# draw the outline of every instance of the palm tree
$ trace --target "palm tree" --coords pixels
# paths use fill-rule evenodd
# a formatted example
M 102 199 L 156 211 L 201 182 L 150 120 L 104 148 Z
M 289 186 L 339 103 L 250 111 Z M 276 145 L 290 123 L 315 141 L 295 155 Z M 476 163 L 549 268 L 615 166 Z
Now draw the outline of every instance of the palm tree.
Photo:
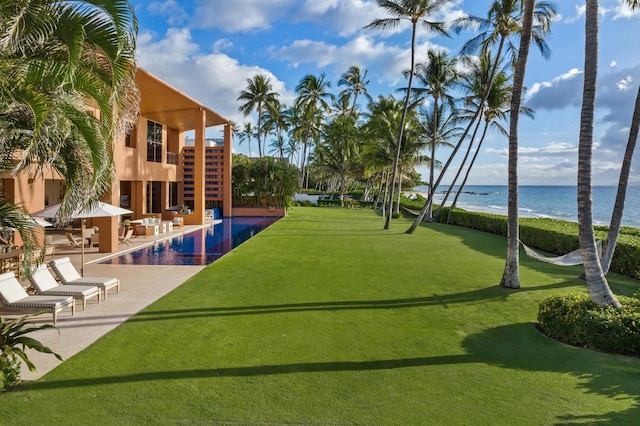
M 462 53 L 467 54 L 478 50 L 483 51 L 488 49 L 497 42 L 498 48 L 490 79 L 482 100 L 479 104 L 475 113 L 443 168 L 437 181 L 436 187 L 443 176 L 474 123 L 479 116 L 494 79 L 498 65 L 501 61 L 503 48 L 506 42 L 514 65 L 515 63 L 515 49 L 510 41 L 510 36 L 521 32 L 521 22 L 523 18 L 522 0 L 495 0 L 490 7 L 487 19 L 473 16 L 466 16 L 455 21 L 453 27 L 454 31 L 458 32 L 465 28 L 486 30 L 469 41 L 462 47 Z M 532 38 L 544 57 L 548 57 L 550 52 L 545 40 L 550 28 L 550 24 L 556 13 L 555 8 L 548 2 L 538 2 L 534 8 L 535 25 L 532 25 Z M 432 201 L 429 196 L 422 210 L 411 226 L 406 232 L 411 233 L 418 227 Z
M 640 124 L 640 86 L 639 88 L 634 109 L 628 140 L 620 173 L 617 193 L 607 238 L 607 243 L 605 246 L 602 261 L 602 268 L 605 275 L 608 273 L 615 249 L 625 205 L 626 193 L 633 155 L 636 146 Z M 630 8 L 635 9 L 639 7 L 640 1 L 636 0 L 627 0 L 625 1 Z
M 428 54 L 428 63 L 417 63 L 415 72 L 418 79 L 422 84 L 422 88 L 415 88 L 416 95 L 429 95 L 433 99 L 432 120 L 430 132 L 431 138 L 430 146 L 431 148 L 431 160 L 436 158 L 435 152 L 437 146 L 442 143 L 438 141 L 440 118 L 438 114 L 440 111 L 440 101 L 446 102 L 451 108 L 456 107 L 453 98 L 449 93 L 450 89 L 457 81 L 459 76 L 456 68 L 457 60 L 448 56 L 445 52 L 439 52 L 429 49 Z M 435 161 L 431 161 L 429 177 L 429 196 L 428 198 L 432 200 L 437 188 L 434 186 L 435 180 Z M 427 219 L 431 219 L 432 208 L 427 208 Z M 453 146 L 448 140 L 446 145 Z
M 319 128 L 324 116 L 330 109 L 330 100 L 334 99 L 334 95 L 328 92 L 331 87 L 331 83 L 326 79 L 326 75 L 323 73 L 318 77 L 310 74 L 305 76 L 296 87 L 297 97 L 295 103 L 300 110 L 302 122 L 298 124 L 298 128 L 304 128 L 304 133 L 295 133 L 303 143 L 302 164 L 301 162 L 299 185 L 303 186 L 305 174 L 305 168 L 307 153 L 309 142 L 318 140 L 319 134 Z
M 508 191 L 507 256 L 504 270 L 500 285 L 507 288 L 520 288 L 519 269 L 519 243 L 518 188 L 517 162 L 518 156 L 518 128 L 525 74 L 533 23 L 535 0 L 525 0 L 520 44 L 514 76 L 512 96 L 511 97 L 508 166 Z
M 251 123 L 252 122 L 244 122 L 242 130 L 238 131 L 239 145 L 241 145 L 246 140 L 248 144 L 249 154 L 249 158 L 251 155 L 251 140 L 255 132 Z
M 355 66 L 351 66 L 348 71 L 343 74 L 338 82 L 338 86 L 347 86 L 344 90 L 339 93 L 339 98 L 346 98 L 347 102 L 352 96 L 353 98 L 351 109 L 352 113 L 356 111 L 358 95 L 362 94 L 370 103 L 372 99 L 367 90 L 367 85 L 369 84 L 369 80 L 367 80 L 367 70 L 361 71 L 359 67 Z
M 593 129 L 598 65 L 598 0 L 586 0 L 585 25 L 586 32 L 583 99 L 580 120 L 580 125 L 577 192 L 578 202 L 578 221 L 579 239 L 588 291 L 593 301 L 599 305 L 612 306 L 620 309 L 621 305 L 611 290 L 604 274 L 597 251 L 593 226 L 591 175 L 592 163 Z
M 0 172 L 18 173 L 28 168 L 36 176 L 51 168 L 63 177 L 67 189 L 61 206 L 61 215 L 95 202 L 110 188 L 114 169 L 112 153 L 114 138 L 131 128 L 137 117 L 139 95 L 135 86 L 135 42 L 137 23 L 132 7 L 128 1 L 67 1 L 33 0 L 26 2 L 0 2 L 0 9 L 0 89 Z M 7 213 L 2 225 L 28 231 L 28 223 L 20 223 L 23 212 L 3 199 L 0 203 Z M 98 114 L 87 114 L 87 105 L 93 105 Z M 28 240 L 30 236 L 23 234 L 23 240 Z
M 459 195 L 461 194 L 467 182 L 490 126 L 508 138 L 509 134 L 499 121 L 507 121 L 513 88 L 509 76 L 502 69 L 495 77 L 484 108 L 482 114 L 484 125 L 481 136 L 466 173 L 451 204 L 451 208 L 447 217 L 447 223 L 450 223 L 451 217 L 451 213 L 456 207 Z M 484 88 L 482 81 L 487 82 L 490 72 L 490 54 L 481 56 L 480 61 L 471 74 L 466 77 L 469 83 L 467 85 L 475 95 L 471 95 L 468 100 L 474 110 L 478 107 L 474 103 L 474 99 L 479 99 L 483 96 Z M 533 111 L 529 108 L 525 106 L 521 106 L 520 113 L 533 118 Z M 466 165 L 466 159 L 472 147 L 472 142 L 462 163 Z M 453 181 L 454 185 L 458 180 L 458 176 L 462 170 L 462 165 Z
M 279 94 L 272 91 L 272 86 L 269 77 L 262 74 L 257 74 L 251 79 L 247 79 L 247 88 L 243 90 L 237 100 L 246 102 L 237 109 L 246 117 L 254 111 L 258 112 L 257 129 L 257 136 L 259 155 L 262 158 L 263 146 L 261 137 L 262 124 L 262 117 L 265 112 L 274 112 L 276 102 Z
M 387 11 L 393 17 L 389 18 L 377 19 L 365 27 L 385 30 L 395 28 L 400 24 L 402 20 L 408 20 L 411 24 L 412 31 L 411 36 L 411 61 L 409 71 L 409 76 L 408 85 L 404 102 L 403 110 L 396 140 L 396 152 L 391 181 L 391 188 L 395 188 L 396 177 L 407 112 L 410 104 L 411 93 L 415 64 L 415 43 L 418 23 L 429 30 L 442 35 L 447 35 L 443 22 L 433 22 L 429 21 L 425 18 L 438 12 L 450 0 L 377 0 L 378 6 Z M 390 225 L 391 215 L 389 214 L 386 218 L 384 229 L 389 229 Z M 393 206 L 393 189 L 390 193 L 389 205 Z

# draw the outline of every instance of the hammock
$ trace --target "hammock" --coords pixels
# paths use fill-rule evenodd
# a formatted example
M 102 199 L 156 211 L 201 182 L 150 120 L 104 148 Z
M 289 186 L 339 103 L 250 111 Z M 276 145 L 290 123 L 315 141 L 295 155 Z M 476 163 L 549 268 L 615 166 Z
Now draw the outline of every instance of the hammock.
M 547 257 L 541 252 L 527 246 L 524 243 L 520 242 L 525 250 L 526 254 L 531 258 L 545 262 L 561 266 L 572 266 L 579 265 L 583 263 L 580 249 L 575 250 L 562 256 L 552 257 Z M 596 243 L 599 256 L 602 257 L 602 241 L 597 241 Z

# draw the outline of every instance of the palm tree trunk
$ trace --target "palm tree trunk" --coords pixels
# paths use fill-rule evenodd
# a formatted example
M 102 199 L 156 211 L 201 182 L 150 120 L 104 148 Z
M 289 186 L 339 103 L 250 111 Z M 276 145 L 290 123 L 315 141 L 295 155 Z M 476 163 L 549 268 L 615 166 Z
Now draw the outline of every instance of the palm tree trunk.
M 595 304 L 620 308 L 620 304 L 611 290 L 604 274 L 597 251 L 593 227 L 592 206 L 592 161 L 593 127 L 598 68 L 597 64 L 598 56 L 598 0 L 586 0 L 585 29 L 586 34 L 583 99 L 580 122 L 580 126 L 577 192 L 578 200 L 578 222 L 579 238 L 587 286 L 590 296 Z
M 500 285 L 507 288 L 520 288 L 519 269 L 519 235 L 518 200 L 518 127 L 522 94 L 532 31 L 532 25 L 535 0 L 526 0 L 524 11 L 520 43 L 514 77 L 513 90 L 511 99 L 508 166 L 508 218 L 506 263 Z
M 402 113 L 401 120 L 398 131 L 396 151 L 394 162 L 391 186 L 391 190 L 389 194 L 389 213 L 386 218 L 384 229 L 389 229 L 390 227 L 391 214 L 393 203 L 394 192 L 393 189 L 395 186 L 396 177 L 401 149 L 403 134 L 407 112 L 409 105 L 415 66 L 415 47 L 416 29 L 417 23 L 412 21 L 411 59 L 411 64 L 407 90 Z
M 454 178 L 436 212 L 433 216 L 433 220 L 437 222 L 441 213 L 444 208 L 447 201 L 463 169 L 470 154 L 478 130 L 481 123 L 479 119 L 470 140 L 468 148 L 458 169 Z M 467 173 L 468 176 L 468 170 Z
M 261 129 L 262 109 L 262 105 L 259 101 L 258 106 L 258 116 L 257 131 L 258 143 L 259 153 L 259 157 L 262 157 L 261 136 Z
M 479 142 L 476 150 L 467 170 L 464 178 L 455 196 L 450 209 L 448 213 L 446 223 L 450 224 L 451 219 L 451 215 L 453 211 L 456 207 L 459 195 L 461 194 L 465 186 L 473 166 L 478 155 L 480 151 L 481 146 L 484 140 L 489 126 L 489 122 L 485 120 L 485 125 L 482 136 Z
M 634 110 L 628 141 L 626 148 L 620 173 L 618 188 L 610 225 L 607 238 L 607 242 L 604 248 L 602 263 L 602 268 L 605 275 L 608 273 L 615 250 L 625 204 L 627 186 L 632 162 L 633 155 L 636 146 L 640 124 L 640 86 L 639 88 Z
M 430 173 L 429 180 L 429 189 L 428 196 L 433 199 L 436 189 L 434 185 L 435 175 L 435 154 L 438 137 L 437 138 L 438 128 L 437 124 L 438 122 L 438 97 L 434 97 L 434 111 L 432 127 L 431 155 Z M 432 216 L 432 209 L 428 209 L 426 213 L 426 219 L 431 222 Z

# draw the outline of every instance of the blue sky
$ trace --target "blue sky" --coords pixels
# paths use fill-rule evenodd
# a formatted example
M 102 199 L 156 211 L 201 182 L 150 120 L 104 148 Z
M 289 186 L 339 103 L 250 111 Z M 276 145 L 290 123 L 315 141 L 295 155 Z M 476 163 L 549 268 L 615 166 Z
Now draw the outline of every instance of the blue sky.
M 335 93 L 339 92 L 337 81 L 350 66 L 355 65 L 368 72 L 370 95 L 375 96 L 393 94 L 400 98 L 397 89 L 406 85 L 401 71 L 410 65 L 410 29 L 407 24 L 392 32 L 381 32 L 362 28 L 376 19 L 387 17 L 374 0 L 178 0 L 140 1 L 132 0 L 139 21 L 138 56 L 139 65 L 238 124 L 254 119 L 239 114 L 237 97 L 246 86 L 246 79 L 260 73 L 268 75 L 282 102 L 291 105 L 295 96 L 295 87 L 306 74 L 326 73 Z M 558 13 L 548 40 L 552 56 L 546 61 L 535 48 L 531 51 L 525 83 L 527 105 L 536 111 L 535 119 L 521 118 L 519 170 L 520 185 L 576 185 L 577 150 L 584 56 L 584 1 L 561 0 L 555 2 Z M 617 0 L 601 0 L 599 79 L 594 143 L 593 182 L 597 185 L 616 185 L 640 77 L 640 13 L 633 14 Z M 507 185 L 507 139 L 499 134 L 490 134 L 484 144 L 468 183 Z M 454 55 L 473 34 L 467 31 L 447 38 L 420 30 L 417 41 L 417 60 L 425 60 L 428 48 L 443 49 Z M 465 13 L 485 17 L 490 2 L 485 0 L 453 0 L 434 20 L 449 22 Z M 635 159 L 631 184 L 640 185 L 640 160 Z M 439 161 L 446 161 L 449 151 L 442 150 L 435 155 Z M 248 146 L 235 143 L 235 152 L 248 153 Z M 443 182 L 455 173 L 455 161 Z M 427 169 L 419 169 L 426 181 Z

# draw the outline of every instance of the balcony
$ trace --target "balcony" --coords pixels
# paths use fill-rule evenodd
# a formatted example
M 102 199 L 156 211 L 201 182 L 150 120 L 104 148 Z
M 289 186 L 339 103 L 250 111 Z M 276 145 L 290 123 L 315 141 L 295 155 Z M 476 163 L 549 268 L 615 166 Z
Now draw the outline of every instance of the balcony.
M 167 152 L 167 156 L 166 160 L 167 164 L 178 165 L 179 163 L 179 155 L 176 153 L 171 152 Z

